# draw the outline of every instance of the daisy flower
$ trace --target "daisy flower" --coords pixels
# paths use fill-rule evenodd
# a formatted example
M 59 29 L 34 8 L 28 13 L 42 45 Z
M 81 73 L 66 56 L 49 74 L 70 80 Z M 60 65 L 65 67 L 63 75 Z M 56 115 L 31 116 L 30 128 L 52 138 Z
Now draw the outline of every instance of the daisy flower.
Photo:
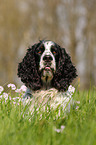
M 18 93 L 25 92 L 26 92 L 27 88 L 25 85 L 23 85 L 20 87 L 21 88 L 14 91 Z
M 22 85 L 20 89 L 21 91 L 25 92 L 27 89 L 28 88 L 24 85 Z
M 70 85 L 68 89 L 69 92 L 73 94 L 75 90 L 74 86 L 73 88 L 72 85 Z
M 7 101 L 8 97 L 8 94 L 4 92 L 3 95 L 3 96 Z
M 10 83 L 10 84 L 7 85 L 7 87 L 12 89 L 13 90 L 17 89 L 16 88 L 16 86 L 15 85 Z

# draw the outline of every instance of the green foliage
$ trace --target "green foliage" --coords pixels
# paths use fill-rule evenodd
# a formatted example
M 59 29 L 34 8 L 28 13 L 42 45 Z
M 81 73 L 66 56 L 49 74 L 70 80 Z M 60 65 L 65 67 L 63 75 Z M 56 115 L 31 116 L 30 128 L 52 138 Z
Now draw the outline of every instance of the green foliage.
M 74 97 L 73 95 L 74 101 L 74 106 L 72 106 L 70 112 L 64 115 L 64 112 L 61 113 L 60 116 L 56 117 L 57 109 L 56 111 L 52 110 L 47 110 L 47 108 L 45 108 L 45 112 L 41 112 L 43 111 L 41 109 L 37 110 L 37 108 L 34 108 L 34 112 L 32 113 L 28 110 L 28 106 L 23 106 L 21 100 L 18 105 L 18 101 L 15 105 L 12 99 L 8 98 L 6 102 L 4 104 L 4 98 L 1 99 L 0 104 L 0 145 L 4 144 L 5 145 L 57 145 L 95 145 L 96 143 L 96 138 L 95 140 L 96 134 L 96 90 L 91 90 L 87 91 L 81 92 L 82 91 L 75 92 Z

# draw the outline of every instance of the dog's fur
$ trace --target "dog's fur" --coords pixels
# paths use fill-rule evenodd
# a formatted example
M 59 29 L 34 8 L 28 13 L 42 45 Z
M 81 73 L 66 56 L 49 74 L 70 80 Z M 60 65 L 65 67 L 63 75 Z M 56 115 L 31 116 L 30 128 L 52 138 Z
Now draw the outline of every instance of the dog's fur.
M 29 89 L 34 91 L 42 89 L 44 90 L 48 89 L 53 88 L 57 89 L 59 91 L 63 91 L 63 92 L 67 90 L 70 84 L 77 75 L 75 66 L 73 65 L 70 57 L 65 50 L 65 49 L 60 47 L 59 45 L 52 41 L 46 40 L 42 40 L 44 41 L 40 41 L 28 49 L 26 54 L 21 63 L 19 63 L 18 70 L 18 75 L 21 79 L 21 80 Z

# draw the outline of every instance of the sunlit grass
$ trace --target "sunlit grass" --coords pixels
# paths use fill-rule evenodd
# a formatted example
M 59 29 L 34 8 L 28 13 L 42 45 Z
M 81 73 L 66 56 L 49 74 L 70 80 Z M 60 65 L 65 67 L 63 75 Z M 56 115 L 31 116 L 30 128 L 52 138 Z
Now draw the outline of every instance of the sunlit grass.
M 15 91 L 15 96 L 12 96 L 11 92 L 12 88 L 12 85 L 9 93 L 4 94 L 4 90 L 2 89 L 1 88 L 0 97 L 0 145 L 4 144 L 5 145 L 36 145 L 70 145 L 68 144 L 75 145 L 95 145 L 96 143 L 96 94 L 96 90 L 95 89 L 91 89 L 88 91 L 75 91 L 74 96 L 73 94 L 74 105 L 71 106 L 70 111 L 71 112 L 64 112 L 60 107 L 56 109 L 51 109 L 49 105 L 48 104 L 45 106 L 45 110 L 43 112 L 41 107 L 34 106 L 34 112 L 30 111 L 30 103 L 26 105 L 22 104 L 23 89 L 19 89 L 16 93 Z M 59 115 L 58 116 L 59 110 L 61 111 Z M 17 90 L 16 87 L 15 90 Z

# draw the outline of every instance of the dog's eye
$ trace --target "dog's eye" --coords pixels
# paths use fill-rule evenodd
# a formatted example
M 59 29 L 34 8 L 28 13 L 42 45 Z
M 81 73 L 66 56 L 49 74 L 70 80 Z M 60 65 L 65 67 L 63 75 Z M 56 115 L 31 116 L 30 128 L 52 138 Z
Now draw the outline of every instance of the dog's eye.
M 42 46 L 38 48 L 37 49 L 37 54 L 42 54 L 42 53 L 44 50 L 43 51 L 44 47 Z
M 36 53 L 41 54 L 43 52 L 40 50 Z
M 57 52 L 53 47 L 51 50 L 53 54 L 57 54 Z
M 52 45 L 51 50 L 53 54 L 57 54 L 57 49 L 53 46 Z
M 54 54 L 58 53 L 54 50 L 53 53 Z

